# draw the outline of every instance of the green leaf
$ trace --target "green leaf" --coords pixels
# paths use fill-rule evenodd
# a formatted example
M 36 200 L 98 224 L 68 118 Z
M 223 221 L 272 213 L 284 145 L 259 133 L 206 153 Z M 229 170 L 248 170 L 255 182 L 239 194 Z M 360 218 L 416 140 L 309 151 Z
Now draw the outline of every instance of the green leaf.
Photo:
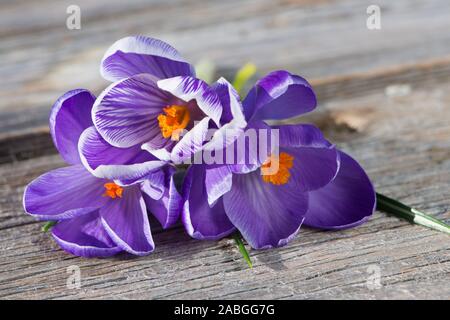
M 46 222 L 41 228 L 42 232 L 47 232 L 58 222 L 56 221 L 50 221 Z
M 388 197 L 379 193 L 376 193 L 377 199 L 377 209 L 384 212 L 391 214 L 408 221 L 411 223 L 421 225 L 450 235 L 450 226 L 444 222 L 420 211 L 414 208 L 412 208 L 398 201 Z
M 216 71 L 216 67 L 214 63 L 208 60 L 202 60 L 195 65 L 196 75 L 196 77 L 200 79 L 205 81 L 207 83 L 211 83 L 213 82 Z
M 248 252 L 245 247 L 243 242 L 242 241 L 242 237 L 240 233 L 238 232 L 237 232 L 233 234 L 233 237 L 238 247 L 240 252 L 250 268 L 253 268 L 253 266 L 249 255 Z
M 240 95 L 242 95 L 242 91 L 244 88 L 249 79 L 256 73 L 256 66 L 252 63 L 247 63 L 237 71 L 233 82 L 233 86 L 239 94 Z

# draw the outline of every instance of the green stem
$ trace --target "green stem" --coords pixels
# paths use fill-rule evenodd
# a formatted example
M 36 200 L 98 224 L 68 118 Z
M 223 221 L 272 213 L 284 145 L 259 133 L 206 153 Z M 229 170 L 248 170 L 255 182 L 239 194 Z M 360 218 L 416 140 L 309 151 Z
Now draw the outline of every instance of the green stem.
M 50 221 L 46 222 L 41 228 L 42 232 L 47 232 L 58 222 L 56 221 Z
M 388 197 L 379 193 L 376 193 L 377 199 L 377 209 L 384 212 L 391 214 L 408 221 L 411 223 L 421 225 L 445 233 L 450 234 L 450 226 L 444 222 L 420 211 L 414 208 L 412 208 L 398 201 Z
M 250 268 L 254 267 L 253 266 L 248 252 L 245 247 L 243 242 L 242 241 L 242 237 L 240 233 L 238 232 L 237 232 L 233 234 L 233 237 L 238 247 L 240 252 Z
M 196 73 L 196 77 L 203 80 L 207 83 L 211 83 L 214 81 L 214 77 L 216 72 L 216 67 L 214 63 L 209 60 L 203 60 L 198 63 L 195 66 Z
M 242 91 L 245 86 L 250 78 L 256 73 L 256 67 L 253 63 L 248 63 L 238 70 L 235 76 L 234 80 L 232 84 L 240 96 L 242 96 Z

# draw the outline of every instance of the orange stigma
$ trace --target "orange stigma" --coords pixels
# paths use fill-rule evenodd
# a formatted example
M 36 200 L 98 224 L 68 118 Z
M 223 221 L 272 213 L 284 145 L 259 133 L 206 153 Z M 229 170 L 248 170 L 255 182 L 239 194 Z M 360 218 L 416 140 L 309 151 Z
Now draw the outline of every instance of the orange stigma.
M 282 185 L 288 183 L 291 175 L 289 171 L 293 166 L 294 157 L 285 152 L 281 152 L 278 156 L 271 155 L 269 158 L 261 167 L 262 178 L 264 182 L 269 183 L 276 185 Z M 278 167 L 278 170 L 275 168 Z M 274 172 L 272 171 L 277 170 Z
M 171 105 L 164 108 L 163 110 L 165 114 L 160 114 L 157 119 L 158 119 L 160 129 L 162 134 L 164 138 L 171 138 L 172 140 L 179 141 L 182 130 L 186 128 L 190 120 L 190 114 L 188 108 L 185 106 Z
M 102 195 L 108 197 L 109 197 L 113 199 L 118 198 L 116 197 L 122 198 L 123 192 L 123 188 L 113 182 L 109 182 L 104 184 L 105 189 L 106 189 L 104 194 Z

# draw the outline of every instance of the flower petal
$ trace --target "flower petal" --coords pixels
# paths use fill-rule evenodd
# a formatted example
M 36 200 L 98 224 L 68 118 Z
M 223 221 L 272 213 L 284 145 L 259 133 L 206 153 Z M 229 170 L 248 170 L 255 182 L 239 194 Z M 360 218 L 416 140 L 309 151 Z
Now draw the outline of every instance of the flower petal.
M 243 134 L 247 124 L 243 112 L 239 97 L 236 91 L 228 81 L 221 77 L 212 87 L 218 95 L 223 107 L 223 110 L 221 118 L 221 126 L 213 132 L 212 138 L 203 146 L 203 150 L 212 151 L 225 149 L 238 139 L 237 138 Z
M 232 173 L 230 167 L 227 165 L 212 165 L 208 166 L 205 166 L 205 187 L 207 195 L 208 204 L 211 206 L 222 196 L 230 190 L 232 186 Z
M 52 229 L 52 234 L 58 244 L 66 251 L 77 256 L 88 257 L 108 257 L 117 254 L 123 250 L 113 242 L 104 229 L 101 222 L 98 211 L 94 211 L 94 212 L 58 222 Z
M 107 51 L 102 59 L 100 71 L 102 75 L 105 79 L 113 82 L 125 78 L 142 73 L 148 73 L 160 79 L 183 75 L 196 75 L 192 66 L 184 60 L 176 50 L 168 44 L 160 40 L 143 36 L 129 36 L 121 39 L 114 43 Z
M 40 176 L 29 184 L 25 189 L 23 201 L 25 212 L 43 220 L 59 220 L 72 218 L 79 215 L 89 213 L 102 206 L 107 200 L 102 196 L 105 190 L 103 186 L 105 181 L 92 176 L 81 164 L 53 170 Z
M 239 95 L 232 85 L 225 78 L 221 77 L 217 82 L 212 85 L 213 90 L 217 93 L 223 109 L 221 117 L 221 123 L 223 124 L 235 121 L 237 126 L 244 128 L 246 124 L 245 115 L 244 117 L 243 108 L 240 101 Z
M 226 150 L 226 162 L 230 167 L 233 173 L 247 173 L 258 169 L 267 159 L 274 149 L 279 145 L 278 136 L 278 130 L 274 130 L 262 121 L 251 121 L 243 132 Z
M 96 128 L 103 138 L 110 144 L 116 147 L 126 148 L 146 142 L 155 139 L 160 140 L 161 133 L 157 119 L 158 115 L 162 113 L 162 109 L 169 104 L 172 97 L 167 93 L 161 90 L 156 86 L 155 77 L 147 74 L 140 74 L 122 80 L 112 84 L 97 98 L 93 107 L 92 114 L 93 121 Z
M 144 143 L 143 145 L 142 143 L 141 149 L 145 150 L 158 159 L 162 160 L 167 162 L 171 160 L 171 152 L 167 150 L 169 149 L 164 148 L 158 149 L 152 149 L 154 148 L 150 145 L 146 143 Z
M 364 171 L 358 163 L 348 155 L 340 151 L 341 166 L 335 179 L 329 184 L 322 188 L 309 193 L 309 206 L 305 221 L 305 225 L 317 228 L 326 229 L 342 229 L 356 226 L 364 222 L 371 216 L 375 209 L 376 203 L 376 198 L 374 188 L 370 180 Z
M 281 147 L 308 147 L 325 148 L 329 148 L 333 146 L 330 142 L 325 139 L 322 133 L 318 128 L 313 125 L 307 124 L 295 124 L 293 125 L 288 125 L 274 126 L 271 128 L 279 130 L 279 139 Z
M 123 194 L 122 198 L 110 199 L 100 210 L 100 214 L 102 223 L 108 234 L 115 243 L 124 250 L 135 255 L 146 255 L 150 253 L 154 250 L 154 245 L 150 229 L 145 203 L 138 185 L 124 188 Z
M 154 180 L 150 179 L 145 180 L 141 188 L 147 208 L 159 221 L 164 229 L 171 227 L 177 222 L 181 212 L 182 204 L 182 199 L 176 188 L 174 180 L 175 168 L 167 168 L 165 171 L 163 184 L 163 191 L 162 196 L 154 197 L 153 186 Z M 155 181 L 157 185 L 159 181 Z
M 145 181 L 142 181 L 141 190 L 146 195 L 150 197 L 155 200 L 159 200 L 163 197 L 166 190 L 166 175 L 165 170 L 158 170 L 145 177 Z M 145 201 L 145 196 L 144 199 Z
M 50 132 L 55 145 L 63 159 L 70 164 L 76 164 L 80 163 L 77 146 L 78 140 L 83 130 L 92 125 L 91 111 L 95 98 L 89 91 L 82 89 L 78 89 L 67 92 L 59 98 L 53 106 L 50 115 Z
M 280 152 L 285 152 L 294 157 L 294 163 L 290 172 L 292 176 L 291 179 L 296 182 L 299 192 L 303 192 L 316 190 L 325 186 L 334 179 L 339 169 L 339 158 L 336 150 L 334 147 L 329 149 L 325 148 L 320 148 L 300 147 L 298 148 L 284 148 L 280 149 Z
M 311 125 L 285 125 L 273 128 L 279 129 L 280 141 L 280 152 L 285 152 L 294 157 L 294 164 L 290 172 L 292 175 L 291 179 L 295 181 L 300 192 L 310 191 L 318 189 L 323 187 L 333 180 L 339 169 L 340 159 L 335 146 L 331 144 L 324 138 L 319 129 Z
M 217 126 L 220 126 L 220 120 L 222 112 L 222 106 L 219 98 L 217 94 L 207 83 L 202 80 L 187 76 L 181 76 L 168 79 L 160 80 L 157 83 L 159 88 L 169 92 L 178 98 L 188 102 L 195 99 L 199 108 L 202 110 L 205 115 L 213 119 Z
M 333 180 L 338 172 L 339 168 L 339 159 L 335 148 L 320 148 L 301 147 L 297 148 L 281 148 L 279 152 L 285 152 L 294 157 L 294 163 L 290 172 L 292 176 L 291 179 L 295 181 L 299 192 L 303 192 L 316 190 L 325 186 Z
M 268 120 L 270 119 L 277 120 L 289 118 L 303 114 L 314 109 L 317 105 L 315 94 L 310 84 L 303 78 L 299 76 L 291 74 L 286 71 L 281 70 L 272 72 L 259 80 L 246 97 L 243 102 L 245 115 L 248 121 L 252 118 L 262 120 Z
M 252 248 L 259 249 L 264 249 L 286 245 L 298 232 L 303 221 L 308 207 L 308 197 L 307 193 L 299 193 L 294 184 L 290 182 L 283 185 L 274 185 L 263 181 L 259 170 L 246 174 L 233 174 L 233 186 L 230 192 L 226 193 L 223 197 L 223 201 L 226 214 L 232 223 L 236 226 Z
M 165 165 L 166 161 L 161 161 L 144 150 L 141 150 L 139 146 L 135 146 L 127 148 L 117 148 L 112 146 L 105 141 L 95 129 L 93 126 L 84 131 L 79 140 L 79 151 L 82 162 L 89 171 L 94 175 L 98 177 L 115 180 L 123 180 L 129 183 L 143 178 L 149 174 Z
M 188 131 L 174 147 L 171 152 L 171 159 L 175 164 L 179 164 L 191 159 L 192 156 L 203 148 L 204 142 L 206 141 L 209 128 L 209 124 L 211 119 L 209 117 L 205 117 L 200 121 L 189 131 Z
M 193 165 L 188 168 L 184 181 L 183 188 L 183 200 L 184 202 L 182 214 L 182 218 L 183 224 L 188 234 L 195 239 L 204 240 L 218 240 L 234 232 L 235 228 L 226 215 L 224 209 L 222 200 L 217 201 L 213 207 L 210 207 L 206 199 L 207 197 L 204 184 L 205 174 L 205 166 L 201 165 Z

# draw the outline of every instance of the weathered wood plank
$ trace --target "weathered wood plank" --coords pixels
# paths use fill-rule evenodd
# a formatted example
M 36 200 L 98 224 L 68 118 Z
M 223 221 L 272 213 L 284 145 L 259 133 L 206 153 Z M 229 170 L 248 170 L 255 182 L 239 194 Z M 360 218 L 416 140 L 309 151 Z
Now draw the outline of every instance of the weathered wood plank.
M 428 87 L 444 82 L 450 81 L 450 56 L 426 61 L 410 65 L 409 64 L 361 73 L 341 76 L 331 76 L 326 78 L 312 79 L 311 82 L 318 97 L 319 105 L 332 101 L 362 96 L 380 91 L 394 89 L 400 85 L 405 85 L 410 89 L 427 86 Z M 12 162 L 55 153 L 55 149 L 49 133 L 48 124 L 48 110 L 39 114 L 44 118 L 35 120 L 34 124 L 26 128 L 13 130 L 8 126 L 4 128 L 5 132 L 0 131 L 0 163 Z M 326 118 L 321 112 L 315 112 L 306 118 L 321 125 Z M 8 114 L 3 113 L 4 120 L 13 123 L 22 116 L 16 112 Z
M 59 250 L 49 235 L 40 232 L 38 223 L 22 212 L 21 199 L 24 186 L 29 180 L 50 169 L 64 165 L 57 155 L 37 158 L 0 165 L 0 221 L 2 258 L 0 262 L 0 298 L 62 299 L 71 298 L 155 299 L 168 298 L 207 299 L 220 298 L 248 299 L 325 298 L 427 298 L 447 299 L 450 295 L 450 244 L 448 236 L 377 213 L 366 224 L 351 230 L 332 232 L 322 232 L 304 228 L 296 239 L 286 247 L 276 250 L 250 252 L 256 265 L 253 270 L 248 270 L 230 238 L 215 242 L 193 241 L 178 227 L 161 233 L 156 221 L 152 220 L 157 248 L 153 255 L 132 260 L 124 256 L 111 259 L 84 259 L 72 257 Z M 393 196 L 449 221 L 450 177 L 450 100 L 449 81 L 432 86 L 416 85 L 407 90 L 379 90 L 367 95 L 328 101 L 322 104 L 314 121 L 318 122 L 328 137 L 359 160 L 367 170 L 379 191 Z M 68 289 L 66 283 L 68 277 L 67 266 L 80 266 L 82 274 L 82 286 L 80 290 Z M 372 290 L 366 285 L 370 274 L 368 267 L 380 267 L 381 288 Z
M 370 31 L 365 28 L 366 10 L 371 1 L 349 0 L 322 1 L 302 0 L 207 1 L 207 5 L 199 1 L 76 1 L 82 10 L 82 31 L 70 31 L 65 28 L 66 8 L 71 1 L 38 1 L 2 1 L 0 15 L 0 299 L 25 299 L 110 298 L 114 299 L 209 298 L 259 299 L 266 298 L 430 298 L 449 299 L 450 247 L 447 236 L 378 213 L 367 223 L 355 229 L 336 232 L 321 232 L 304 228 L 293 242 L 279 250 L 251 251 L 256 267 L 249 271 L 230 238 L 215 243 L 191 240 L 179 226 L 163 233 L 155 220 L 151 221 L 157 248 L 153 255 L 133 260 L 123 255 L 112 259 L 84 259 L 73 257 L 61 251 L 48 234 L 40 233 L 40 224 L 23 213 L 21 201 L 24 186 L 41 173 L 65 165 L 54 152 L 47 126 L 49 108 L 60 94 L 75 87 L 87 87 L 97 94 L 106 84 L 98 74 L 98 64 L 105 49 L 119 37 L 139 33 L 160 37 L 172 43 L 192 62 L 207 58 L 217 62 L 220 75 L 230 76 L 237 67 L 250 60 L 256 63 L 262 73 L 279 68 L 285 68 L 312 79 L 321 103 L 317 112 L 294 121 L 314 122 L 320 126 L 329 138 L 356 157 L 367 170 L 379 190 L 449 221 L 450 177 L 450 37 L 449 2 L 444 0 L 424 1 L 377 1 L 382 9 L 382 31 Z M 67 267 L 74 265 L 81 267 L 82 285 L 80 290 L 67 289 Z M 372 291 L 367 285 L 370 267 L 379 267 L 382 287 Z
M 82 30 L 69 30 L 65 27 L 66 9 L 72 1 L 10 1 L 0 6 L 0 134 L 16 130 L 45 125 L 50 107 L 63 92 L 78 87 L 85 87 L 97 94 L 107 85 L 98 72 L 99 62 L 106 48 L 123 36 L 139 33 L 159 37 L 173 44 L 190 61 L 195 62 L 204 59 L 210 59 L 217 63 L 222 75 L 229 76 L 237 67 L 250 60 L 258 65 L 262 73 L 279 68 L 289 69 L 310 79 L 361 72 L 442 57 L 450 54 L 450 22 L 448 18 L 450 4 L 447 0 L 419 1 L 398 0 L 394 2 L 386 0 L 378 1 L 382 9 L 382 31 L 371 31 L 366 28 L 366 9 L 373 1 L 341 0 L 330 1 L 294 0 L 210 1 L 149 1 L 138 0 L 132 1 L 76 1 L 82 12 Z

